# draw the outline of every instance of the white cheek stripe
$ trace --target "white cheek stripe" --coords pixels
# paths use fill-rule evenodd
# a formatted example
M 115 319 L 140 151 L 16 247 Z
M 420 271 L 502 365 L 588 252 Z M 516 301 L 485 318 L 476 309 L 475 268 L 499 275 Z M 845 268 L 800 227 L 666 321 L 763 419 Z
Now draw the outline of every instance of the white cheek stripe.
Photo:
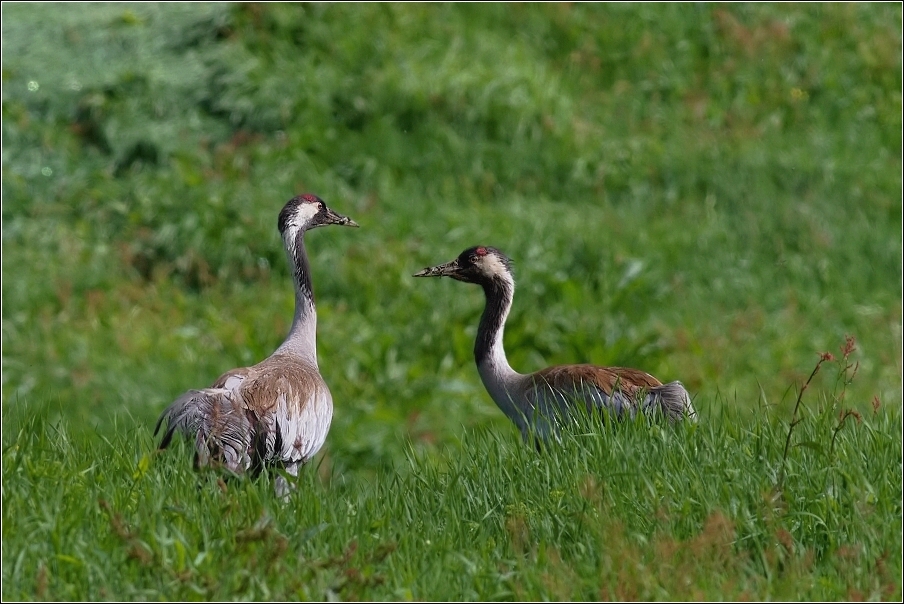
M 295 211 L 289 218 L 285 235 L 293 238 L 299 229 L 307 226 L 314 217 L 319 211 L 319 205 L 312 203 L 303 203 L 296 207 Z
M 319 208 L 317 204 L 309 203 L 299 205 L 296 214 L 296 219 L 298 222 L 297 226 L 303 226 L 308 224 L 319 211 Z
M 289 260 L 290 266 L 294 266 L 295 260 L 294 258 L 296 250 L 296 240 L 299 230 L 305 229 L 319 211 L 317 204 L 306 204 L 299 205 L 289 220 L 287 227 L 283 233 L 283 237 L 289 256 Z
M 502 275 L 508 272 L 506 268 L 500 260 L 495 256 L 489 253 L 484 259 L 482 265 L 485 275 L 492 276 Z

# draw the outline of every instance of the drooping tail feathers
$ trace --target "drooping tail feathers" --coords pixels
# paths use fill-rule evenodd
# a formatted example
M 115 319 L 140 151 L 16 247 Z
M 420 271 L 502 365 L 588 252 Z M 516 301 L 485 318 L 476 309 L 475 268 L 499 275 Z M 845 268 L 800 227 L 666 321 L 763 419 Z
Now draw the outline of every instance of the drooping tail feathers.
M 680 381 L 674 381 L 663 385 L 650 388 L 643 402 L 643 411 L 651 415 L 661 414 L 670 421 L 676 421 L 685 420 L 693 422 L 697 422 L 697 414 L 693 406 L 688 392 Z
M 230 470 L 237 473 L 249 468 L 252 461 L 249 452 L 251 448 L 253 432 L 252 424 L 240 404 L 233 400 L 234 392 L 226 389 L 205 389 L 201 390 L 190 390 L 179 397 L 161 414 L 154 431 L 155 437 L 165 421 L 166 429 L 159 448 L 164 449 L 169 445 L 175 433 L 179 432 L 195 439 L 196 461 L 197 466 L 206 466 L 212 462 L 221 463 Z

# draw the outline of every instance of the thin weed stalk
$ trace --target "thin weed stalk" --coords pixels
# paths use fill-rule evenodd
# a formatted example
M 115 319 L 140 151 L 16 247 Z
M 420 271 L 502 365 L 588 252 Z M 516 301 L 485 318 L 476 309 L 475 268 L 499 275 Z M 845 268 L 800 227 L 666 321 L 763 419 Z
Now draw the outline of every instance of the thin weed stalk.
M 839 402 L 843 400 L 848 387 L 852 382 L 859 368 L 859 362 L 849 363 L 849 357 L 856 348 L 855 337 L 848 335 L 840 348 L 842 356 L 838 360 L 831 352 L 823 352 L 819 354 L 819 359 L 808 378 L 799 390 L 786 436 L 776 487 L 777 491 L 781 492 L 783 488 L 788 455 L 792 436 L 795 428 L 803 419 L 800 412 L 804 394 L 819 371 L 824 362 L 838 361 L 839 367 L 833 399 Z M 848 417 L 853 416 L 859 421 L 861 416 L 854 410 L 848 409 L 841 412 L 839 416 L 839 421 L 833 430 L 829 451 L 829 455 L 833 451 L 837 435 Z M 838 384 L 841 384 L 841 392 L 838 394 Z

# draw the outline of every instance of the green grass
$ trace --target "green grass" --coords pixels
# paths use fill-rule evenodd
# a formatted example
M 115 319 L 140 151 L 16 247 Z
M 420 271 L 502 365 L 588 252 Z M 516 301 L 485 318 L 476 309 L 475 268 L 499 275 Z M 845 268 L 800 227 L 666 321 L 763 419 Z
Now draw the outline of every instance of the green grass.
M 360 5 L 88 4 L 80 6 L 3 4 L 2 193 L 3 599 L 539 599 L 901 599 L 902 10 L 898 4 L 756 5 Z M 272 500 L 270 485 L 194 474 L 186 447 L 157 456 L 149 430 L 165 405 L 187 388 L 204 386 L 229 367 L 255 363 L 279 345 L 291 322 L 293 298 L 275 223 L 283 202 L 300 191 L 314 191 L 363 228 L 314 231 L 308 238 L 318 303 L 320 363 L 337 405 L 326 445 L 288 504 Z M 511 363 L 523 372 L 567 361 L 632 366 L 687 384 L 702 420 L 697 427 L 672 430 L 642 424 L 600 429 L 539 457 L 525 446 L 482 388 L 471 354 L 482 298 L 477 288 L 409 276 L 474 244 L 497 245 L 515 260 L 518 289 L 505 337 Z M 858 345 L 834 375 L 825 362 L 794 413 L 798 394 L 822 352 L 837 352 L 849 334 Z
M 271 484 L 191 474 L 187 446 L 161 455 L 141 425 L 79 441 L 64 429 L 30 418 L 4 448 L 4 596 L 15 599 L 317 599 L 542 599 L 893 599 L 900 598 L 901 459 L 900 409 L 838 420 L 837 396 L 817 402 L 796 429 L 781 488 L 777 489 L 786 424 L 772 416 L 751 424 L 728 405 L 707 422 L 674 429 L 640 422 L 566 434 L 560 446 L 541 456 L 507 433 L 482 428 L 465 433 L 460 444 L 426 456 L 409 449 L 396 466 L 367 478 L 320 466 L 302 474 L 299 489 L 285 502 L 274 498 Z

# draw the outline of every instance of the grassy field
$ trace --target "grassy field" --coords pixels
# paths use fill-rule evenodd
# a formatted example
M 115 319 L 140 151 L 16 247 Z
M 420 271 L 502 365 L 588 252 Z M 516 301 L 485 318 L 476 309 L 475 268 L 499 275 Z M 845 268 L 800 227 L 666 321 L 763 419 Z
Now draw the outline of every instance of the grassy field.
M 899 600 L 902 596 L 902 12 L 899 4 L 504 5 L 4 4 L 2 18 L 2 599 L 414 599 L 431 600 L 644 599 Z M 313 191 L 361 225 L 359 230 L 321 229 L 307 236 L 318 306 L 318 355 L 337 408 L 327 443 L 288 502 L 273 499 L 271 484 L 193 473 L 187 445 L 158 454 L 150 431 L 160 411 L 183 390 L 207 385 L 226 369 L 260 361 L 282 341 L 292 320 L 293 296 L 275 219 L 287 198 Z M 414 280 L 410 274 L 477 244 L 496 245 L 514 259 L 518 288 L 505 336 L 510 362 L 522 373 L 568 361 L 633 366 L 688 386 L 701 419 L 697 426 L 586 426 L 541 456 L 527 447 L 481 386 L 471 352 L 483 298 L 478 289 L 451 282 Z

